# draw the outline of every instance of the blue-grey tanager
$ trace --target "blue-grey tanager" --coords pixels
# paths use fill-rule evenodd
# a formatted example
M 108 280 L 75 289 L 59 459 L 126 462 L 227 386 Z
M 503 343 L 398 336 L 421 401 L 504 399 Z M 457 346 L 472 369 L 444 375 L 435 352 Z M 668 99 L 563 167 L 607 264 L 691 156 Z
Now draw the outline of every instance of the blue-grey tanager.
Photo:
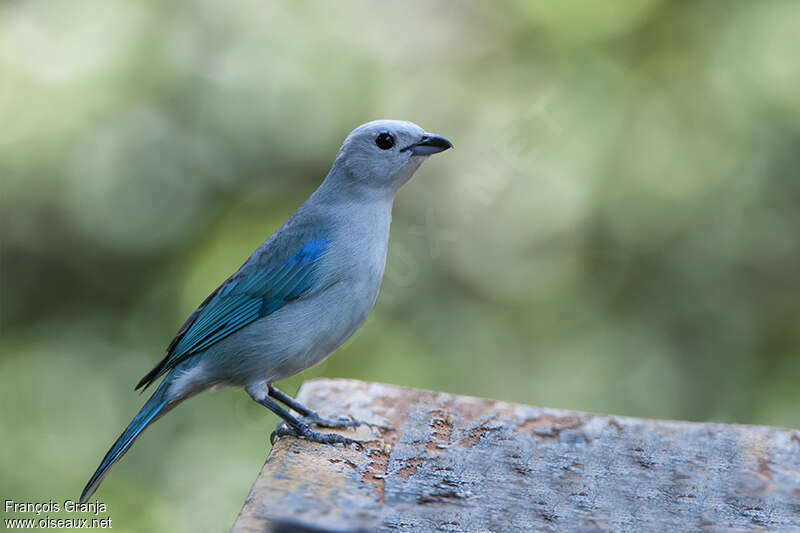
M 281 417 L 285 424 L 278 431 L 321 443 L 353 443 L 342 435 L 317 433 L 308 426 L 345 427 L 359 424 L 355 420 L 323 418 L 271 385 L 323 361 L 363 324 L 377 298 L 385 267 L 393 201 L 399 188 L 408 181 L 427 156 L 452 148 L 450 141 L 405 121 L 378 120 L 359 126 L 346 138 L 324 182 L 276 233 L 263 243 L 233 275 L 218 287 L 187 320 L 167 348 L 165 358 L 140 380 L 135 389 L 148 387 L 163 375 L 167 375 L 105 456 L 80 497 L 83 503 L 93 494 L 111 467 L 122 457 L 146 427 L 186 399 L 210 387 L 243 386 L 253 399 Z M 296 418 L 279 405 L 276 399 L 302 415 Z

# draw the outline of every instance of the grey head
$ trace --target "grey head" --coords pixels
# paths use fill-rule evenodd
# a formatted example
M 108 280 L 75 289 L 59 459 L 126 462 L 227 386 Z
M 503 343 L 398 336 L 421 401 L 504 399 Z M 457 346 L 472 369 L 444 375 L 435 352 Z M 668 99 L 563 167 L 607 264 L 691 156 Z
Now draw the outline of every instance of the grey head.
M 412 122 L 393 120 L 375 120 L 362 125 L 353 130 L 345 140 L 339 152 L 328 179 L 336 181 L 339 187 L 355 188 L 360 190 L 393 196 L 402 185 L 406 183 L 428 156 L 448 149 L 453 146 L 451 142 L 443 137 L 425 131 Z

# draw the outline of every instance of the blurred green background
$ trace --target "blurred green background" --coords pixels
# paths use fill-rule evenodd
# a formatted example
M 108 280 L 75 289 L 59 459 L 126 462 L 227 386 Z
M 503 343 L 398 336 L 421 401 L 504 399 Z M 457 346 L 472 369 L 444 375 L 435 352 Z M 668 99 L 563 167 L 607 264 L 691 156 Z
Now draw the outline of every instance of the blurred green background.
M 397 197 L 384 289 L 367 324 L 329 360 L 282 385 L 289 393 L 313 376 L 350 377 L 540 405 L 638 416 L 800 427 L 800 245 L 800 62 L 796 61 L 800 2 L 674 2 L 654 0 L 537 2 L 332 2 L 44 0 L 0 3 L 0 226 L 2 234 L 0 325 L 0 491 L 3 498 L 40 501 L 75 498 L 109 446 L 144 401 L 131 387 L 156 363 L 184 318 L 302 203 L 324 177 L 342 140 L 354 126 L 375 118 L 407 119 L 453 140 L 457 149 L 430 160 Z M 153 426 L 114 470 L 96 495 L 108 504 L 116 531 L 221 531 L 229 529 L 264 459 L 275 419 L 238 389 L 200 395 Z

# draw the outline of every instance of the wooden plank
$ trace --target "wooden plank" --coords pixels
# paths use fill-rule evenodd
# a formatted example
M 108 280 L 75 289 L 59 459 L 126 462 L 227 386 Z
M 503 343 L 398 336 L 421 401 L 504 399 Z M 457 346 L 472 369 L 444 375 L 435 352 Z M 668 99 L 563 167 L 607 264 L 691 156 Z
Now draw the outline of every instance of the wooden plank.
M 800 432 L 768 427 L 647 420 L 555 410 L 348 380 L 317 380 L 304 384 L 297 398 L 325 415 L 349 413 L 362 420 L 393 426 L 393 430 L 364 427 L 341 433 L 366 441 L 364 450 L 321 445 L 287 437 L 277 442 L 254 484 L 232 532 L 299 531 L 301 524 L 318 531 L 618 531 L 753 530 L 800 531 Z

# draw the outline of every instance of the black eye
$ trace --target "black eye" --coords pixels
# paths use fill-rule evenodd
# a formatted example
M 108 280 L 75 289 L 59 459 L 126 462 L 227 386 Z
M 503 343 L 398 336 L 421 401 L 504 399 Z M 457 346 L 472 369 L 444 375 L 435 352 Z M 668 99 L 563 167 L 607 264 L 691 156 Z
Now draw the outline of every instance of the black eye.
M 393 147 L 395 143 L 395 139 L 390 133 L 383 133 L 379 134 L 375 140 L 375 143 L 380 149 L 385 150 L 389 149 Z

